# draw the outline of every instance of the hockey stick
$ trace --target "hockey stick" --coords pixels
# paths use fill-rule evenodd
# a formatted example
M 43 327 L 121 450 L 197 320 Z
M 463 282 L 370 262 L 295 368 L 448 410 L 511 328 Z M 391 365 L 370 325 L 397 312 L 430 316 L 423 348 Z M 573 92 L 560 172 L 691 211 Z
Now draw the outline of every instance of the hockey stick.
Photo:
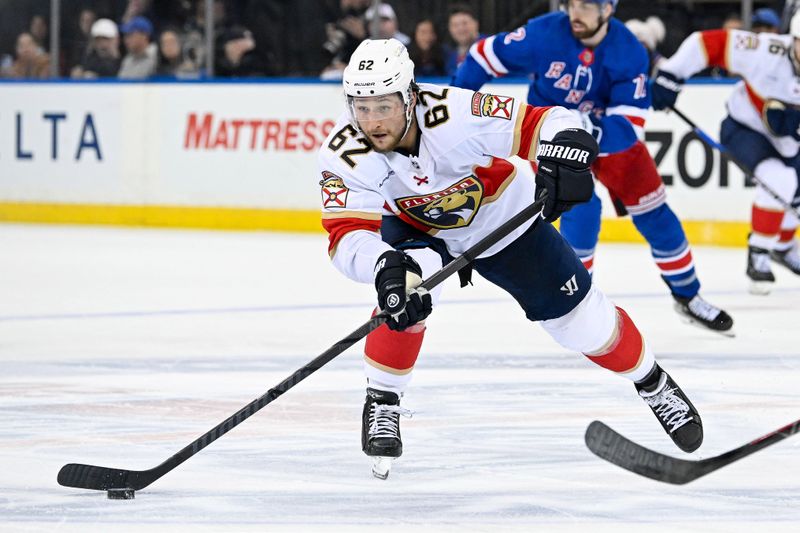
M 792 205 L 781 197 L 771 188 L 756 176 L 752 170 L 736 157 L 724 146 L 716 141 L 708 135 L 687 116 L 675 107 L 671 107 L 670 109 L 676 113 L 693 131 L 703 142 L 713 149 L 717 149 L 723 156 L 735 164 L 744 174 L 762 187 L 765 191 L 782 205 L 785 209 L 793 211 L 800 218 L 800 209 Z
M 672 457 L 646 448 L 621 435 L 600 421 L 593 421 L 588 427 L 585 434 L 586 445 L 595 455 L 615 465 L 645 477 L 666 483 L 682 485 L 706 475 L 793 435 L 800 432 L 800 419 L 768 434 L 720 455 L 700 460 L 691 460 Z
M 109 498 L 122 499 L 134 498 L 134 491 L 143 489 L 175 468 L 267 405 L 383 324 L 389 318 L 382 311 L 274 387 L 198 438 L 156 467 L 146 470 L 130 470 L 72 463 L 63 466 L 58 473 L 57 482 L 63 486 L 95 490 L 108 491 Z M 431 290 L 465 266 L 541 211 L 546 197 L 544 193 L 540 198 L 506 221 L 477 243 L 424 281 L 420 286 L 427 290 Z

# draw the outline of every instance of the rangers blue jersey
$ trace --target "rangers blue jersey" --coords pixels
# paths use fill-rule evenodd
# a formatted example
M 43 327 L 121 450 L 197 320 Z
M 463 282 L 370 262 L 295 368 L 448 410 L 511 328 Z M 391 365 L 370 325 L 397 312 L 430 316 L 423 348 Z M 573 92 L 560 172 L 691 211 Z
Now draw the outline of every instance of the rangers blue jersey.
M 510 74 L 532 75 L 527 102 L 536 106 L 557 105 L 587 113 L 595 125 L 601 152 L 605 154 L 619 152 L 631 147 L 637 140 L 643 140 L 645 121 L 650 103 L 647 87 L 648 58 L 646 50 L 620 21 L 613 18 L 609 21 L 608 34 L 595 49 L 587 48 L 572 35 L 568 14 L 561 12 L 555 12 L 529 20 L 527 24 L 512 32 L 500 33 L 477 42 L 473 45 L 467 58 L 455 75 L 452 85 L 476 90 L 493 77 L 500 77 Z

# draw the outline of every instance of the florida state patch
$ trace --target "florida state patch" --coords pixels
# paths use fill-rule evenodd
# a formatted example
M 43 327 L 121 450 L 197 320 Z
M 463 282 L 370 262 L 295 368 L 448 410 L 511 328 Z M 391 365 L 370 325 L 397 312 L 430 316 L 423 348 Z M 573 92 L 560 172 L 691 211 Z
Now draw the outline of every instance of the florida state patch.
M 322 179 L 319 183 L 321 187 L 321 192 L 323 208 L 345 208 L 346 206 L 349 190 L 345 185 L 343 179 L 331 172 L 327 171 L 322 171 Z
M 471 106 L 472 115 L 510 120 L 512 115 L 514 104 L 514 97 L 501 96 L 476 92 L 473 96 Z

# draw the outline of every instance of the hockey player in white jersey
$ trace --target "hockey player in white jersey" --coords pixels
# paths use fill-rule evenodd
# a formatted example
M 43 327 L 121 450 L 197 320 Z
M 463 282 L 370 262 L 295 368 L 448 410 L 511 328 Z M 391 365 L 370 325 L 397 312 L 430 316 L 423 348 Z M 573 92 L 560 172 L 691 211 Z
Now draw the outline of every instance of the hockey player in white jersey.
M 560 107 L 533 107 L 513 98 L 413 82 L 413 65 L 399 40 L 365 40 L 354 53 L 342 79 L 348 107 L 318 152 L 323 224 L 329 234 L 329 253 L 335 267 L 350 279 L 375 285 L 379 308 L 390 313 L 390 320 L 367 336 L 365 348 L 366 397 L 362 423 L 362 449 L 374 459 L 373 473 L 385 479 L 390 461 L 403 453 L 398 418 L 407 412 L 399 406 L 422 345 L 426 318 L 437 304 L 439 287 L 430 294 L 417 286 L 453 256 L 460 254 L 547 191 L 541 218 L 527 222 L 476 259 L 471 267 L 515 298 L 531 321 L 540 321 L 545 330 L 564 347 L 584 354 L 593 362 L 632 381 L 677 446 L 690 453 L 699 447 L 703 437 L 701 418 L 679 387 L 657 364 L 651 350 L 626 312 L 612 304 L 593 284 L 588 272 L 550 222 L 573 205 L 591 198 L 593 183 L 589 167 L 599 151 L 595 140 L 579 126 L 579 117 Z M 506 158 L 515 155 L 540 163 L 535 181 L 518 174 Z
M 795 211 L 800 205 L 800 76 L 800 11 L 791 18 L 790 35 L 756 34 L 739 30 L 715 30 L 695 32 L 686 39 L 672 58 L 661 64 L 651 90 L 653 107 L 661 110 L 674 105 L 684 79 L 709 66 L 719 66 L 744 78 L 735 87 L 727 103 L 728 115 L 721 125 L 720 142 L 739 160 L 755 173 L 757 178 L 781 198 L 780 202 L 762 187 L 757 187 L 752 209 L 746 274 L 751 279 L 751 293 L 767 294 L 775 281 L 769 259 L 800 275 L 800 255 L 795 235 L 799 222 Z M 794 208 L 786 209 L 787 204 Z

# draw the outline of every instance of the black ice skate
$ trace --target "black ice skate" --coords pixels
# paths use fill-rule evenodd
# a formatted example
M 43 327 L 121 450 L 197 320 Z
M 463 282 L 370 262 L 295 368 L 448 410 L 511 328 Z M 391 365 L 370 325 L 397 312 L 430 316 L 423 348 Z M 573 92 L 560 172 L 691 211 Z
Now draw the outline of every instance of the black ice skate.
M 770 254 L 767 250 L 753 246 L 748 246 L 748 258 L 746 274 L 750 280 L 749 293 L 760 295 L 768 295 L 775 281 L 775 277 L 771 270 L 770 261 Z M 775 260 L 780 262 L 780 258 Z
M 374 389 L 368 387 L 364 407 L 362 419 L 362 448 L 366 455 L 374 458 L 373 467 L 373 474 L 380 479 L 387 479 L 392 460 L 402 455 L 402 443 L 399 425 L 399 415 L 411 417 L 411 411 L 400 407 L 400 397 L 396 393 Z
M 800 253 L 798 253 L 798 245 L 796 240 L 789 249 L 783 250 L 772 250 L 770 253 L 770 258 L 777 263 L 785 267 L 797 275 L 800 275 Z
M 649 406 L 673 441 L 681 450 L 691 453 L 701 446 L 703 439 L 703 431 L 701 419 L 697 411 L 683 392 L 667 373 L 657 367 L 659 378 L 654 389 L 648 391 L 640 385 L 635 384 L 639 394 Z
M 731 337 L 735 336 L 732 330 L 733 323 L 733 319 L 723 310 L 707 302 L 698 294 L 693 297 L 683 297 L 673 294 L 675 301 L 675 310 L 690 323 L 722 334 Z

